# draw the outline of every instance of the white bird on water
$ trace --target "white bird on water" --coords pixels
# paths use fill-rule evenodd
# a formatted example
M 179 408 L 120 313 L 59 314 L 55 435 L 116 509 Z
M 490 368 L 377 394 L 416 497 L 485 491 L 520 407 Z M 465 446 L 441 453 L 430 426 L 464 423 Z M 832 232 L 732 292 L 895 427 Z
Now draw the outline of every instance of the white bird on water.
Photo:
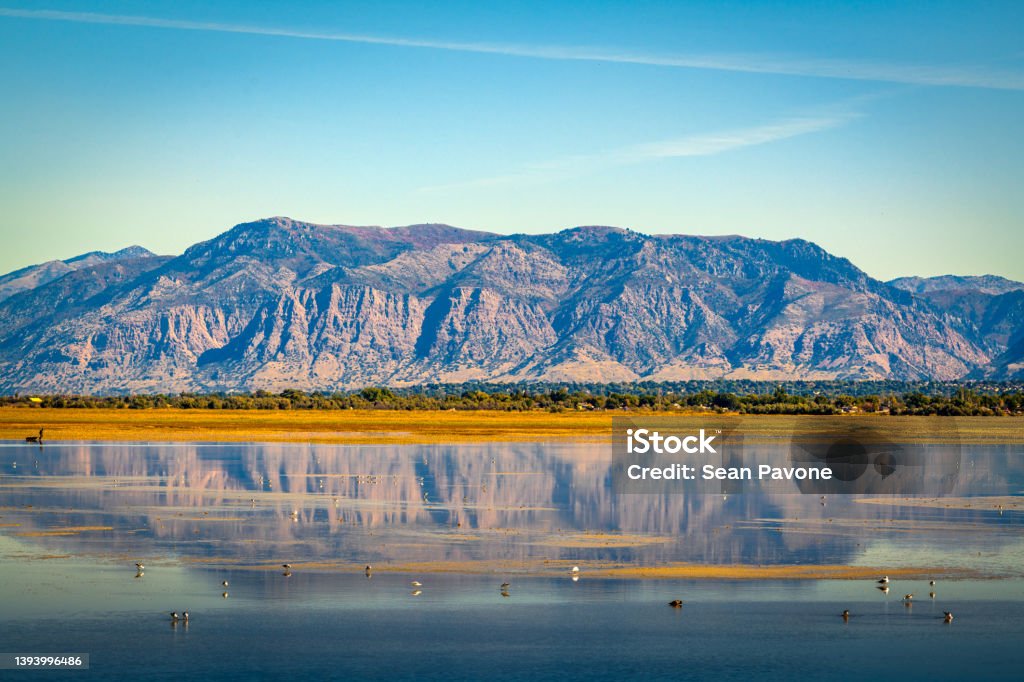
M 580 568 L 577 566 L 573 566 L 571 570 L 571 573 L 578 573 L 580 572 Z
M 887 576 L 883 576 L 882 578 L 877 581 L 877 583 L 881 584 L 885 584 L 889 583 L 889 577 Z
M 421 587 L 422 585 L 422 583 L 416 580 L 415 580 L 411 582 L 411 585 L 415 587 Z

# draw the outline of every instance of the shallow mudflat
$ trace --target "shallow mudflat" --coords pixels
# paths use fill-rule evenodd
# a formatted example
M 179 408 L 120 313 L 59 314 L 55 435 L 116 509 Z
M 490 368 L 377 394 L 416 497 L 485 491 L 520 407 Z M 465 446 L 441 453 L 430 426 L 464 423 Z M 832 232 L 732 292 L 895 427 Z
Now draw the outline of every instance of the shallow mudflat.
M 990 495 L 981 497 L 958 497 L 954 496 L 932 497 L 861 497 L 856 500 L 862 504 L 877 504 L 940 509 L 970 509 L 993 510 L 1002 513 L 1024 513 L 1024 496 L 1008 496 Z
M 962 568 L 948 567 L 905 567 L 894 569 L 884 567 L 843 565 L 776 565 L 766 566 L 675 563 L 650 567 L 602 561 L 585 562 L 581 571 L 571 571 L 579 565 L 565 560 L 557 561 L 538 559 L 525 561 L 466 560 L 462 561 L 389 562 L 373 564 L 371 575 L 406 574 L 424 575 L 443 574 L 514 576 L 518 578 L 563 576 L 579 579 L 676 579 L 699 580 L 866 580 L 873 582 L 883 574 L 908 580 L 924 580 L 938 578 L 978 578 L 976 574 Z M 289 572 L 343 573 L 355 574 L 364 573 L 364 566 L 349 562 L 311 561 L 289 563 Z M 227 558 L 212 557 L 186 562 L 224 570 L 284 572 L 280 563 L 246 564 Z

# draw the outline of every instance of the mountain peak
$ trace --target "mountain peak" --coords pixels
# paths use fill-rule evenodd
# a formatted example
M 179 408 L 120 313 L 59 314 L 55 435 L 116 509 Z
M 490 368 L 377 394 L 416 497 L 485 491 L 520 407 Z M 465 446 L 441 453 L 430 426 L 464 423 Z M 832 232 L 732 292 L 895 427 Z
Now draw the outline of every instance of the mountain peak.
M 54 260 L 26 267 L 0 276 L 0 302 L 18 293 L 39 287 L 59 279 L 72 272 L 109 262 L 155 257 L 153 253 L 137 244 L 114 252 L 92 251 L 63 260 Z
M 961 293 L 966 292 L 974 292 L 991 295 L 1000 295 L 1013 291 L 1024 290 L 1024 283 L 1015 281 L 1000 276 L 990 275 L 972 276 L 945 275 L 930 277 L 920 277 L 914 276 L 897 278 L 887 282 L 891 286 L 918 294 L 933 294 L 939 292 Z
M 327 225 L 305 222 L 282 216 L 276 216 L 237 225 L 212 239 L 190 247 L 173 267 L 206 270 L 220 266 L 240 258 L 249 258 L 286 267 L 301 275 L 326 266 L 355 267 L 388 261 L 404 251 L 429 248 L 443 243 L 468 243 L 496 239 L 497 235 L 438 224 L 424 224 L 394 227 L 335 225 Z
M 426 223 L 388 227 L 372 225 L 322 224 L 298 220 L 285 216 L 274 216 L 236 225 L 221 236 L 236 232 L 248 232 L 275 228 L 279 230 L 298 234 L 319 232 L 324 234 L 337 232 L 358 235 L 368 238 L 374 237 L 384 240 L 410 241 L 417 242 L 421 239 L 459 242 L 489 238 L 496 238 L 500 236 L 492 233 L 455 227 L 444 223 Z
M 584 225 L 570 228 L 560 231 L 558 234 L 568 239 L 590 240 L 601 239 L 606 239 L 610 237 L 634 235 L 644 237 L 646 236 L 629 229 L 615 226 L 593 225 Z
M 78 255 L 62 261 L 64 263 L 70 265 L 78 263 L 84 263 L 93 264 L 97 262 L 104 262 L 123 259 L 155 256 L 156 255 L 144 247 L 137 245 L 132 245 L 113 252 L 97 251 L 93 251 Z

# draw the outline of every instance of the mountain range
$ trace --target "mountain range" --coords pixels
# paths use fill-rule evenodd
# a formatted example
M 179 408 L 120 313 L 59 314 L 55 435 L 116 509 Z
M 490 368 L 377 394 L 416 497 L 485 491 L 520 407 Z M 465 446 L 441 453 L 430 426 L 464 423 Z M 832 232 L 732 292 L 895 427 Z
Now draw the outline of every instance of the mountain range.
M 806 240 L 771 241 L 734 236 L 647 235 L 628 229 L 594 226 L 538 235 L 501 235 L 434 224 L 389 228 L 318 225 L 277 217 L 239 225 L 174 257 L 156 255 L 140 247 L 35 265 L 0 277 L 0 392 L 103 393 L 306 389 L 310 390 L 465 381 L 614 381 L 737 378 L 762 379 L 1024 379 L 1024 284 L 993 276 L 910 278 L 882 282 Z

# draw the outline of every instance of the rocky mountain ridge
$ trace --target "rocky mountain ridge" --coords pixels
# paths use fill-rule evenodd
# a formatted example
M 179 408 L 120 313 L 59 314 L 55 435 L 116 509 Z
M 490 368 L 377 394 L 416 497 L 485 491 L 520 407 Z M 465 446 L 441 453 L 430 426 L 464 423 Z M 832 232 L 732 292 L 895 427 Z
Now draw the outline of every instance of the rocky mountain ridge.
M 64 260 L 55 260 L 19 269 L 0 277 L 0 301 L 20 292 L 33 289 L 58 279 L 74 271 L 103 263 L 152 256 L 152 253 L 140 246 L 131 246 L 112 253 L 95 251 Z
M 801 239 L 778 242 L 740 237 L 652 236 L 621 228 L 581 227 L 543 235 L 499 235 L 434 224 L 391 228 L 312 225 L 282 217 L 241 224 L 172 258 L 140 250 L 77 268 L 6 296 L 0 302 L 0 392 L 162 392 L 301 388 L 309 390 L 476 380 L 628 381 L 702 378 L 809 379 L 1012 377 L 1024 351 L 1024 285 L 953 281 L 938 285 L 877 282 L 849 262 Z

